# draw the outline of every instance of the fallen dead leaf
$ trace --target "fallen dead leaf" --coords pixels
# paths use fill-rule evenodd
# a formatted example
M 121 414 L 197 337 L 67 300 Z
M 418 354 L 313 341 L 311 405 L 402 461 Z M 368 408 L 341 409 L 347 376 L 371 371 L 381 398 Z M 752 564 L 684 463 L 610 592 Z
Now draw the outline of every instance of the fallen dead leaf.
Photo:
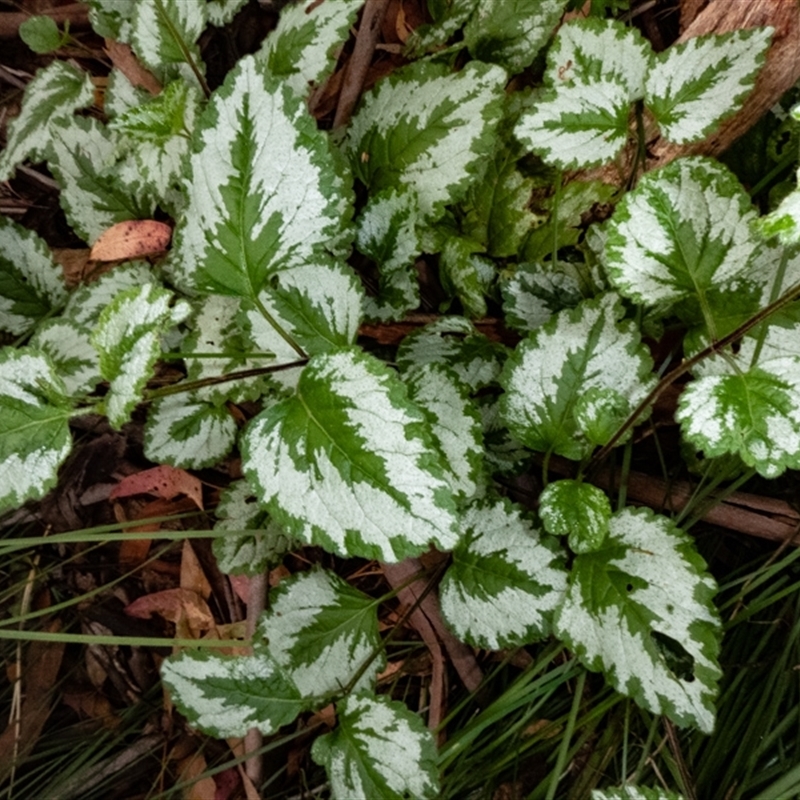
M 194 591 L 206 600 L 210 597 L 212 588 L 189 541 L 184 539 L 182 554 L 180 580 L 180 587 L 183 589 Z
M 105 51 L 116 68 L 120 70 L 133 85 L 142 87 L 153 95 L 159 94 L 162 88 L 160 83 L 151 72 L 141 65 L 131 48 L 127 45 L 110 39 L 105 39 Z
M 184 494 L 191 499 L 199 509 L 203 511 L 202 486 L 201 481 L 184 470 L 167 465 L 162 465 L 125 477 L 112 491 L 108 498 L 113 501 L 118 498 L 132 496 L 138 494 L 152 494 L 167 500 L 171 500 L 179 494 Z
M 168 224 L 154 220 L 129 220 L 110 226 L 97 240 L 91 250 L 91 259 L 99 261 L 109 261 L 126 260 L 164 252 L 169 244 L 172 236 L 172 228 Z
M 183 791 L 183 800 L 215 800 L 216 792 L 216 784 L 213 777 L 209 776 L 202 778 L 198 778 L 207 768 L 206 760 L 201 753 L 193 753 L 177 765 L 181 781 L 195 781 Z
M 154 613 L 176 625 L 176 634 L 181 637 L 200 638 L 201 633 L 215 627 L 215 621 L 205 600 L 196 592 L 188 589 L 176 588 L 144 595 L 125 607 L 125 613 L 136 618 L 149 619 Z

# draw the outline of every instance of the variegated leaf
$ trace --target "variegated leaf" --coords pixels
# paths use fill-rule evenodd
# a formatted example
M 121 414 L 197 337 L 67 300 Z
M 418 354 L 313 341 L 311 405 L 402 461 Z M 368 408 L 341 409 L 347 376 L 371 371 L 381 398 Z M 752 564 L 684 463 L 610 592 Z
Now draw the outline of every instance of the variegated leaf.
M 433 19 L 433 23 L 421 25 L 412 32 L 407 42 L 407 54 L 412 57 L 417 57 L 430 50 L 440 50 L 457 30 L 466 23 L 478 4 L 479 0 L 445 0 L 445 2 L 427 2 L 428 11 Z
M 521 512 L 506 499 L 488 499 L 472 504 L 463 515 L 464 538 L 453 552 L 453 562 L 444 576 L 440 589 L 440 602 L 444 618 L 459 638 L 475 646 L 493 650 L 519 646 L 546 638 L 549 634 L 554 610 L 562 603 L 566 589 L 567 572 L 564 567 L 564 555 L 552 540 L 541 539 L 539 532 Z
M 312 87 L 321 84 L 335 65 L 336 53 L 348 38 L 350 28 L 364 0 L 326 0 L 321 3 L 301 2 L 290 4 L 282 10 L 277 26 L 269 35 L 256 55 L 256 59 L 264 63 L 270 75 L 283 77 L 286 84 L 300 96 L 306 97 Z
M 433 436 L 444 457 L 444 461 L 452 478 L 451 483 L 454 494 L 459 501 L 469 500 L 484 491 L 487 477 L 483 457 L 482 426 L 479 412 L 469 397 L 471 387 L 465 386 L 456 373 L 440 363 L 431 363 L 414 370 L 406 380 L 412 400 L 418 404 L 428 418 Z
M 714 703 L 720 671 L 718 660 L 722 627 L 712 600 L 717 589 L 691 539 L 669 520 L 646 509 L 627 509 L 611 517 L 609 533 L 601 549 L 575 557 L 566 599 L 555 614 L 555 633 L 573 650 L 588 669 L 603 672 L 608 682 L 618 691 L 633 698 L 637 704 L 656 714 L 664 714 L 680 726 L 694 726 L 709 734 L 714 727 Z
M 67 297 L 62 270 L 54 261 L 47 245 L 37 234 L 12 222 L 5 217 L 0 217 L 0 330 L 8 331 L 15 336 L 19 336 L 31 330 L 37 321 L 64 303 Z
M 416 273 L 412 268 L 415 258 L 423 251 L 416 227 L 419 220 L 419 209 L 415 193 L 407 189 L 390 189 L 371 197 L 356 221 L 356 246 L 359 251 L 374 261 L 378 270 L 378 286 L 375 295 L 365 297 L 365 314 L 368 318 L 385 321 L 398 318 L 419 305 L 419 286 Z
M 800 468 L 800 323 L 770 325 L 763 340 L 757 362 L 753 365 L 754 353 L 759 346 L 757 336 L 745 336 L 737 353 L 708 359 L 698 371 L 701 376 L 690 383 L 681 396 L 675 417 L 681 423 L 682 435 L 708 458 L 731 452 L 769 479 L 778 476 L 788 468 Z
M 512 433 L 529 448 L 542 452 L 552 452 L 577 461 L 587 457 L 597 443 L 587 438 L 576 417 L 576 405 L 582 393 L 595 388 L 624 401 L 627 413 L 631 413 L 653 385 L 652 360 L 633 324 L 628 321 L 618 321 L 624 312 L 618 297 L 609 294 L 594 300 L 585 301 L 575 309 L 562 311 L 522 341 L 507 363 L 500 381 L 506 392 L 501 401 L 501 411 Z
M 606 536 L 612 511 L 609 500 L 605 493 L 596 487 L 576 480 L 565 479 L 551 482 L 542 492 L 539 499 L 539 514 L 545 529 L 548 533 L 558 536 L 567 536 L 571 550 L 576 553 L 590 552 L 599 548 Z
M 522 472 L 531 455 L 529 451 L 512 435 L 503 421 L 499 406 L 499 398 L 493 394 L 484 394 L 476 396 L 475 400 L 481 414 L 485 452 L 484 456 L 490 475 L 495 473 L 517 475 Z
M 263 647 L 252 655 L 223 655 L 201 650 L 183 652 L 163 662 L 161 675 L 174 703 L 192 725 L 218 738 L 242 736 L 251 728 L 256 728 L 266 734 L 275 733 L 281 726 L 291 723 L 299 713 L 307 708 L 307 703 L 291 680 Z
M 162 331 L 184 319 L 190 311 L 188 304 L 181 300 L 171 308 L 172 293 L 152 283 L 147 283 L 142 286 L 119 292 L 101 314 L 91 340 L 99 353 L 101 374 L 109 383 L 109 391 L 104 400 L 105 410 L 111 425 L 117 429 L 128 421 L 131 411 L 142 398 L 142 393 L 160 352 L 160 335 Z
M 321 698 L 344 689 L 380 648 L 377 608 L 377 601 L 352 587 L 332 571 L 319 569 L 296 575 L 281 582 L 270 596 L 270 607 L 259 623 L 258 633 L 268 641 L 271 654 L 291 677 L 303 697 Z M 385 657 L 381 654 L 372 660 L 353 688 L 354 691 L 372 689 L 376 676 L 385 666 Z
M 9 180 L 17 165 L 26 160 L 43 161 L 50 142 L 52 124 L 55 120 L 71 118 L 75 110 L 83 108 L 91 104 L 94 98 L 93 86 L 89 74 L 65 62 L 54 60 L 36 75 L 26 88 L 20 114 L 9 123 L 6 148 L 0 153 L 0 181 Z
M 31 347 L 44 352 L 49 356 L 63 381 L 68 396 L 75 398 L 91 393 L 102 379 L 100 371 L 98 354 L 91 342 L 91 329 L 66 318 L 61 317 L 45 321 L 39 326 L 30 341 Z
M 482 247 L 469 239 L 458 236 L 448 236 L 443 243 L 439 259 L 440 277 L 444 287 L 458 299 L 462 306 L 466 315 L 475 318 L 483 317 L 487 314 L 486 296 L 489 286 L 495 275 L 495 267 L 494 262 L 476 253 Z
M 675 306 L 676 312 L 689 324 L 705 323 L 712 338 L 722 337 L 759 308 L 760 292 L 754 268 L 760 244 L 750 229 L 756 216 L 747 194 L 732 174 L 717 161 L 699 157 L 690 157 L 677 160 L 663 168 L 644 175 L 635 190 L 629 192 L 618 206 L 607 230 L 605 265 L 610 279 L 620 293 L 643 305 Z
M 116 118 L 140 106 L 145 106 L 154 99 L 150 92 L 140 86 L 134 86 L 128 78 L 115 66 L 109 73 L 105 91 L 103 109 L 111 124 Z
M 704 139 L 719 126 L 722 121 L 739 110 L 754 87 L 757 75 L 764 63 L 773 32 L 773 28 L 751 28 L 697 37 L 673 46 L 656 56 L 655 63 L 647 78 L 645 102 L 657 120 L 663 136 L 675 143 L 686 144 Z
M 150 408 L 144 432 L 144 452 L 148 459 L 158 464 L 169 464 L 175 467 L 198 469 L 215 465 L 230 452 L 236 440 L 237 426 L 234 418 L 226 406 L 220 406 L 191 395 L 170 395 L 158 401 Z
M 277 79 L 268 77 L 252 57 L 244 57 L 228 75 L 223 86 L 214 93 L 195 130 L 195 151 L 191 158 L 191 175 L 188 185 L 189 203 L 178 231 L 170 265 L 178 285 L 188 289 L 256 299 L 270 276 L 294 266 L 317 262 L 329 250 L 341 247 L 350 191 L 338 173 L 326 138 L 308 113 L 304 101 Z
M 497 380 L 507 354 L 506 348 L 478 332 L 471 322 L 462 317 L 446 316 L 405 337 L 398 350 L 397 363 L 401 370 L 409 373 L 429 363 L 438 363 L 447 366 L 456 373 L 463 383 L 475 391 L 485 387 Z
M 783 198 L 779 206 L 769 214 L 757 220 L 756 226 L 765 237 L 777 236 L 781 242 L 788 245 L 800 243 L 800 189 L 796 189 Z
M 556 268 L 526 262 L 519 265 L 511 277 L 500 284 L 503 300 L 506 324 L 522 332 L 528 332 L 536 329 L 548 321 L 554 314 L 563 309 L 576 307 L 583 298 L 582 288 L 577 270 L 570 264 L 561 261 Z
M 461 199 L 469 184 L 483 171 L 485 158 L 493 151 L 494 132 L 502 113 L 502 94 L 507 74 L 499 67 L 472 61 L 461 72 L 451 73 L 444 65 L 420 61 L 392 73 L 365 96 L 349 127 L 345 149 L 350 158 L 354 173 L 370 188 L 372 194 L 385 190 L 407 188 L 416 193 L 421 213 L 426 217 L 439 218 L 445 205 Z
M 70 452 L 72 441 L 68 423 L 72 409 L 65 397 L 66 389 L 49 359 L 42 353 L 28 349 L 4 348 L 0 353 L 0 513 L 19 507 L 28 500 L 40 498 L 56 484 L 58 468 Z
M 408 400 L 405 388 L 395 374 L 377 360 L 352 348 L 313 357 L 304 369 L 294 395 L 265 410 L 251 422 L 242 440 L 244 473 L 273 517 L 291 533 L 338 554 L 393 561 L 421 553 L 432 542 L 442 549 L 450 549 L 458 539 L 455 505 L 445 471 L 434 453 L 431 432 L 419 408 Z
M 661 788 L 653 788 L 629 785 L 627 784 L 619 788 L 614 788 L 599 790 L 592 790 L 591 800 L 683 800 L 683 796 L 674 792 L 668 791 Z
M 280 561 L 284 554 L 300 546 L 298 542 L 287 535 L 262 509 L 247 480 L 240 480 L 231 484 L 221 495 L 215 513 L 217 520 L 214 531 L 224 531 L 224 534 L 214 539 L 213 550 L 220 569 L 227 574 L 243 574 L 251 576 L 261 574 Z
M 464 40 L 472 56 L 478 60 L 499 64 L 513 73 L 520 72 L 531 64 L 539 51 L 547 42 L 565 10 L 568 0 L 478 0 L 477 6 L 464 29 Z
M 222 27 L 230 23 L 239 11 L 247 4 L 247 0 L 209 0 L 207 7 L 208 22 L 217 27 Z
M 141 61 L 164 83 L 179 76 L 192 83 L 198 83 L 194 70 L 204 73 L 204 65 L 196 42 L 208 23 L 208 5 L 206 0 L 136 0 L 131 26 L 130 42 Z
M 103 311 L 117 294 L 125 290 L 140 286 L 153 280 L 153 271 L 145 261 L 135 261 L 117 267 L 101 276 L 96 280 L 80 286 L 69 295 L 63 316 L 82 326 L 93 328 Z
M 337 729 L 316 739 L 312 748 L 312 759 L 326 768 L 333 800 L 408 800 L 432 800 L 439 796 L 438 771 L 434 738 L 419 717 L 411 712 L 404 703 L 361 693 L 350 695 L 336 706 L 338 725 Z
M 137 0 L 85 0 L 89 8 L 89 20 L 96 33 L 102 37 L 123 42 L 129 42 L 131 22 Z
M 57 121 L 52 126 L 52 139 L 48 152 L 48 164 L 61 186 L 60 203 L 74 231 L 90 245 L 108 228 L 116 223 L 132 219 L 151 218 L 156 203 L 151 199 L 140 198 L 118 179 L 114 171 L 119 143 L 119 136 L 95 119 L 76 117 Z

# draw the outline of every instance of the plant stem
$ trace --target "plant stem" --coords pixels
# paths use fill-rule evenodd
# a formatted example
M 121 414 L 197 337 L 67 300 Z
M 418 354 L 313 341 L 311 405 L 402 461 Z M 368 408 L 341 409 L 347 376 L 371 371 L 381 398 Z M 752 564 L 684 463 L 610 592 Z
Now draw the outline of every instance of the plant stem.
M 554 800 L 555 794 L 566 765 L 570 744 L 575 727 L 584 687 L 586 676 L 586 671 L 582 669 L 577 680 L 571 709 L 561 741 L 555 766 L 552 773 L 545 800 Z
M 257 295 L 253 298 L 256 306 L 264 317 L 275 330 L 295 351 L 301 359 L 307 359 L 308 355 L 274 318 L 266 308 Z
M 268 589 L 268 576 L 266 572 L 262 572 L 251 578 L 248 593 L 246 625 L 246 637 L 253 642 L 259 619 L 266 606 L 266 597 Z M 245 763 L 245 772 L 254 786 L 258 787 L 263 779 L 263 755 L 258 752 L 263 743 L 263 737 L 261 731 L 257 728 L 252 728 L 247 731 L 244 741 L 244 750 L 248 757 Z

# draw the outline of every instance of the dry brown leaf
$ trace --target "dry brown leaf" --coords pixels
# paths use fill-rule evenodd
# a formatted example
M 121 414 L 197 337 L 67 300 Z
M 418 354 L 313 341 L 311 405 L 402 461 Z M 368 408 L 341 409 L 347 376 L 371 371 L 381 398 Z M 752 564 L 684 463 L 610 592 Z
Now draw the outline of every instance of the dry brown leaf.
M 184 539 L 182 554 L 180 580 L 180 587 L 183 589 L 194 591 L 206 600 L 210 597 L 212 588 L 189 541 Z
M 86 277 L 90 270 L 88 265 L 90 260 L 90 250 L 87 248 L 73 249 L 67 248 L 54 248 L 52 252 L 54 260 L 62 267 L 65 281 L 68 288 L 74 287 L 81 283 Z
M 62 697 L 64 704 L 73 710 L 80 718 L 98 720 L 104 728 L 111 730 L 118 728 L 121 722 L 107 696 L 97 691 L 81 691 L 79 692 L 65 692 Z
M 215 627 L 214 619 L 206 602 L 197 592 L 181 588 L 175 588 L 144 595 L 125 607 L 125 613 L 136 618 L 149 619 L 154 613 L 175 624 L 177 635 L 192 638 L 199 638 L 202 633 Z
M 154 220 L 129 220 L 110 226 L 97 240 L 91 250 L 91 259 L 99 261 L 110 261 L 127 260 L 161 253 L 165 251 L 171 240 L 172 228 L 168 224 Z
M 202 487 L 201 481 L 184 470 L 165 465 L 161 465 L 126 477 L 111 491 L 109 499 L 113 500 L 138 494 L 153 494 L 169 501 L 180 494 L 184 494 L 191 499 L 199 509 L 203 510 Z
M 129 46 L 106 38 L 105 45 L 105 51 L 115 67 L 120 70 L 133 85 L 142 87 L 153 95 L 159 94 L 162 89 L 161 85 L 154 75 L 141 65 Z
M 201 753 L 194 753 L 177 763 L 178 770 L 181 782 L 195 781 L 183 791 L 183 800 L 215 800 L 216 790 L 216 784 L 213 777 L 198 778 L 207 768 L 206 760 Z

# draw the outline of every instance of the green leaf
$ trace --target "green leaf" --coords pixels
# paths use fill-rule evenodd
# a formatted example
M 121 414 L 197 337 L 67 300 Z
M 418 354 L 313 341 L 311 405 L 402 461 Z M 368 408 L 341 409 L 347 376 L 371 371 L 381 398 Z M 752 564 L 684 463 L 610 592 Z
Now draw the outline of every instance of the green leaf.
M 783 244 L 793 244 L 800 243 L 800 190 L 796 189 L 788 194 L 774 211 L 754 222 L 756 227 L 765 237 L 777 236 Z
M 29 349 L 4 348 L 0 353 L 0 513 L 19 507 L 28 500 L 41 498 L 56 484 L 58 468 L 70 452 L 72 440 L 68 424 L 71 409 L 65 398 L 66 390 L 49 359 L 45 355 Z
M 525 262 L 518 265 L 514 274 L 507 280 L 500 283 L 505 315 L 505 324 L 522 332 L 528 332 L 540 327 L 559 311 L 566 308 L 574 308 L 584 299 L 578 272 L 573 265 L 559 261 L 557 269 L 550 266 Z
M 548 88 L 535 97 L 533 109 L 522 114 L 514 132 L 519 141 L 546 161 L 562 169 L 573 169 L 599 164 L 614 159 L 627 141 L 630 105 L 644 94 L 644 78 L 650 62 L 650 47 L 640 34 L 618 22 L 610 20 L 586 19 L 561 26 L 548 55 L 545 80 Z
M 489 385 L 498 378 L 507 354 L 506 348 L 478 332 L 471 322 L 462 317 L 446 316 L 405 337 L 398 350 L 397 363 L 400 370 L 409 373 L 431 363 L 442 364 L 453 370 L 465 385 L 476 391 Z
M 267 77 L 252 57 L 244 57 L 228 75 L 223 86 L 214 93 L 197 126 L 188 187 L 189 202 L 178 230 L 170 264 L 177 284 L 184 288 L 257 299 L 269 276 L 290 267 L 324 261 L 327 251 L 341 245 L 350 193 L 338 172 L 326 138 L 308 113 L 304 102 L 278 79 Z
M 432 800 L 439 796 L 438 770 L 433 735 L 403 703 L 364 694 L 351 694 L 336 706 L 339 725 L 337 729 L 316 739 L 312 747 L 312 759 L 326 768 L 334 800 L 408 800 Z
M 172 465 L 176 467 L 198 469 L 215 465 L 231 451 L 235 442 L 238 429 L 234 418 L 226 406 L 219 406 L 199 398 L 193 393 L 167 396 L 159 400 L 150 408 L 144 431 L 144 451 L 147 458 L 155 463 Z
M 208 5 L 206 0 L 137 0 L 133 12 L 130 42 L 139 58 L 157 77 L 164 84 L 178 77 L 197 85 L 197 79 L 190 65 L 190 59 L 200 72 L 204 72 L 204 65 L 196 42 L 208 23 Z
M 214 531 L 225 531 L 224 535 L 213 540 L 213 551 L 221 571 L 230 574 L 244 574 L 250 576 L 261 574 L 279 562 L 284 554 L 300 546 L 296 540 L 286 535 L 281 527 L 272 521 L 259 504 L 247 480 L 240 480 L 231 484 L 220 496 L 220 501 L 215 510 L 216 521 Z
M 507 74 L 500 67 L 472 61 L 459 73 L 450 73 L 446 66 L 429 62 L 417 62 L 394 72 L 365 95 L 350 125 L 345 145 L 355 174 L 374 194 L 383 190 L 408 188 L 416 194 L 422 216 L 434 219 L 440 217 L 446 204 L 455 202 L 463 196 L 470 183 L 479 177 L 494 146 L 494 132 L 502 114 L 502 94 Z
M 282 11 L 275 30 L 270 33 L 256 56 L 257 60 L 264 63 L 270 75 L 283 77 L 287 85 L 300 96 L 306 97 L 312 87 L 321 85 L 335 65 L 338 50 L 348 38 L 350 28 L 364 0 L 326 0 L 319 4 L 299 3 L 288 4 Z
M 217 27 L 223 27 L 231 22 L 239 11 L 247 4 L 247 0 L 209 0 L 207 8 L 208 22 Z
M 420 302 L 418 280 L 413 264 L 422 247 L 416 228 L 420 216 L 416 195 L 406 187 L 400 190 L 392 189 L 371 196 L 356 222 L 356 246 L 358 250 L 376 263 L 378 270 L 378 286 L 375 296 L 365 297 L 365 317 L 384 321 L 401 318 L 404 314 L 418 306 Z
M 137 0 L 86 0 L 86 4 L 90 7 L 89 18 L 92 27 L 99 36 L 128 43 L 130 39 L 130 27 Z
M 329 694 L 339 692 L 350 683 L 357 673 L 380 648 L 376 600 L 355 589 L 329 570 L 316 570 L 296 575 L 281 582 L 270 595 L 270 608 L 259 623 L 258 632 L 269 641 L 270 653 L 291 677 L 303 697 L 322 698 Z M 385 658 L 382 654 L 373 660 L 355 685 L 355 690 L 371 688 L 377 675 L 385 666 Z
M 669 48 L 656 56 L 654 65 L 647 78 L 645 102 L 657 121 L 663 136 L 675 143 L 684 144 L 703 140 L 719 126 L 722 121 L 739 110 L 754 87 L 757 75 L 764 64 L 774 29 L 770 28 L 751 28 L 722 34 L 711 34 L 694 38 Z
M 78 398 L 91 393 L 102 379 L 100 371 L 98 354 L 91 342 L 91 329 L 63 317 L 47 320 L 38 326 L 30 342 L 30 346 L 47 354 L 50 358 L 64 384 L 68 396 Z
M 448 236 L 443 243 L 439 261 L 440 273 L 443 285 L 457 297 L 464 309 L 465 314 L 476 319 L 486 315 L 487 309 L 485 297 L 495 273 L 494 263 L 488 259 L 475 254 L 481 246 L 468 239 L 458 236 Z
M 463 515 L 464 538 L 453 551 L 453 562 L 444 576 L 440 589 L 440 601 L 442 612 L 448 624 L 459 638 L 475 646 L 492 650 L 519 646 L 546 638 L 550 634 L 553 611 L 563 602 L 567 578 L 563 554 L 552 540 L 542 540 L 538 531 L 521 511 L 505 499 L 486 499 L 471 505 Z
M 475 10 L 464 29 L 464 39 L 471 55 L 478 60 L 499 64 L 513 73 L 519 73 L 531 64 L 539 51 L 547 42 L 567 5 L 568 0 L 497 0 L 478 0 Z
M 568 535 L 570 549 L 576 553 L 586 553 L 599 549 L 607 534 L 612 511 L 609 500 L 605 493 L 596 487 L 576 480 L 566 479 L 550 483 L 542 492 L 539 499 L 539 514 L 545 529 L 548 533 L 558 536 Z
M 745 336 L 737 353 L 708 359 L 697 371 L 700 376 L 687 386 L 680 398 L 675 417 L 681 424 L 683 437 L 708 458 L 732 452 L 764 476 L 770 478 L 778 476 L 788 468 L 800 468 L 800 323 L 788 327 L 778 324 L 768 327 L 756 366 L 752 362 L 759 340 L 753 336 Z
M 683 800 L 683 796 L 671 791 L 667 791 L 661 788 L 654 788 L 635 786 L 627 784 L 619 788 L 614 788 L 599 790 L 592 790 L 592 800 Z
M 428 11 L 434 21 L 430 24 L 425 24 L 420 26 L 412 32 L 407 42 L 407 56 L 416 57 L 423 55 L 426 51 L 441 49 L 454 33 L 466 23 L 478 4 L 479 0 L 436 0 L 427 3 Z
M 144 388 L 160 353 L 160 335 L 162 331 L 184 319 L 190 311 L 189 305 L 181 301 L 170 307 L 173 294 L 151 282 L 141 286 L 119 292 L 101 314 L 91 340 L 99 353 L 101 374 L 110 384 L 104 403 L 110 424 L 117 429 L 127 422 L 134 407 L 141 401 Z
M 688 324 L 704 321 L 712 338 L 716 339 L 726 334 L 757 309 L 760 296 L 755 260 L 761 246 L 749 227 L 756 216 L 748 196 L 734 176 L 718 162 L 707 158 L 690 157 L 677 160 L 663 168 L 644 175 L 636 188 L 623 198 L 607 228 L 605 264 L 610 279 L 620 293 L 643 305 L 673 307 Z
M 49 16 L 33 16 L 25 20 L 19 27 L 19 37 L 35 52 L 41 54 L 48 53 L 58 49 L 62 44 L 62 36 L 55 21 Z
M 484 464 L 481 417 L 476 407 L 469 398 L 469 387 L 462 382 L 456 373 L 442 364 L 432 363 L 413 371 L 406 381 L 411 399 L 419 405 L 429 421 L 434 439 L 444 457 L 444 462 L 452 476 L 451 485 L 456 499 L 461 501 L 470 499 L 485 489 L 487 477 Z
M 190 85 L 181 80 L 175 80 L 166 86 L 161 93 L 129 108 L 114 117 L 108 127 L 138 141 L 148 141 L 162 144 L 170 140 L 173 136 L 186 133 L 186 117 L 189 110 L 190 99 L 196 100 L 197 96 Z
M 152 199 L 136 197 L 135 187 L 123 183 L 116 174 L 116 161 L 120 140 L 120 136 L 93 118 L 74 117 L 53 122 L 52 139 L 48 152 L 48 165 L 61 186 L 60 203 L 73 230 L 88 243 L 93 243 L 108 228 L 117 223 L 131 219 L 152 218 L 155 203 Z
M 482 394 L 475 398 L 481 415 L 485 450 L 484 457 L 490 474 L 496 473 L 514 475 L 524 471 L 525 464 L 530 460 L 530 453 L 519 441 L 512 436 L 502 419 L 499 406 L 499 398 L 493 394 Z
M 94 94 L 93 85 L 88 74 L 62 61 L 53 61 L 48 67 L 38 72 L 25 89 L 20 114 L 8 124 L 7 145 L 0 155 L 0 181 L 8 180 L 13 174 L 15 167 L 25 160 L 38 161 L 42 160 L 50 142 L 52 124 L 55 120 L 72 117 L 75 110 L 86 107 L 93 102 Z
M 281 726 L 291 723 L 307 706 L 297 688 L 265 649 L 261 648 L 253 655 L 223 655 L 201 650 L 183 652 L 164 661 L 160 673 L 174 703 L 192 725 L 217 738 L 244 736 L 249 729 L 256 728 L 265 734 L 275 733 Z
M 397 561 L 426 550 L 430 542 L 447 551 L 458 538 L 455 506 L 445 471 L 434 453 L 431 432 L 420 410 L 407 399 L 406 389 L 394 373 L 375 359 L 352 349 L 313 357 L 301 375 L 295 395 L 265 410 L 251 422 L 242 439 L 244 473 L 273 517 L 290 533 L 342 555 Z
M 721 672 L 717 661 L 722 629 L 713 601 L 716 587 L 691 539 L 669 520 L 646 509 L 626 509 L 611 517 L 610 530 L 602 549 L 576 556 L 565 602 L 555 614 L 555 633 L 573 650 L 588 669 L 602 672 L 617 691 L 633 698 L 637 704 L 656 714 L 664 714 L 680 726 L 697 726 L 703 733 L 711 733 L 714 723 L 714 701 Z
M 19 336 L 31 330 L 37 321 L 64 303 L 67 297 L 62 270 L 54 261 L 46 244 L 37 234 L 12 222 L 5 217 L 0 217 L 0 330 L 8 331 L 15 336 Z
M 596 299 L 585 301 L 576 309 L 562 311 L 523 340 L 509 359 L 500 380 L 506 392 L 501 401 L 501 411 L 512 433 L 529 448 L 543 452 L 552 452 L 574 460 L 579 460 L 589 455 L 597 442 L 589 441 L 580 429 L 576 415 L 577 400 L 585 391 L 596 388 L 625 399 L 627 413 L 631 413 L 653 385 L 652 360 L 631 321 L 617 321 L 624 311 L 618 298 L 609 294 Z

